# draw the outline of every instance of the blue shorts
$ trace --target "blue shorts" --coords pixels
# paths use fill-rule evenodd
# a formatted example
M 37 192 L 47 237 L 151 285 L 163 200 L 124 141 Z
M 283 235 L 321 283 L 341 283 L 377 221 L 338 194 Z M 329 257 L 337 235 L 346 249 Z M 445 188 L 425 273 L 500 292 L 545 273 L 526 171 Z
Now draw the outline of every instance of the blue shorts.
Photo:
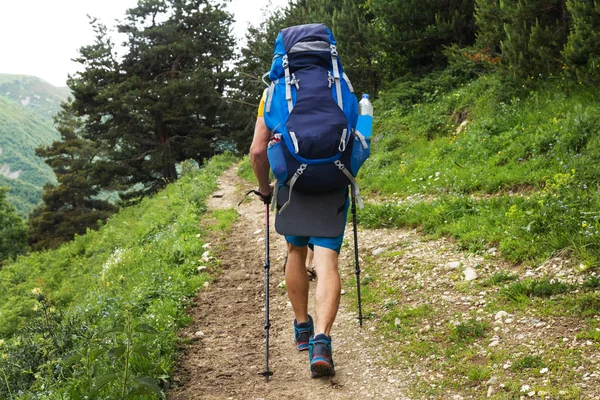
M 343 231 L 339 236 L 331 238 L 332 237 L 323 237 L 301 236 L 285 236 L 286 241 L 292 245 L 298 247 L 303 247 L 308 245 L 310 249 L 314 249 L 314 246 L 324 247 L 335 251 L 339 254 L 342 246 L 344 235 Z M 349 205 L 349 198 L 347 198 L 344 211 L 344 225 L 346 224 Z

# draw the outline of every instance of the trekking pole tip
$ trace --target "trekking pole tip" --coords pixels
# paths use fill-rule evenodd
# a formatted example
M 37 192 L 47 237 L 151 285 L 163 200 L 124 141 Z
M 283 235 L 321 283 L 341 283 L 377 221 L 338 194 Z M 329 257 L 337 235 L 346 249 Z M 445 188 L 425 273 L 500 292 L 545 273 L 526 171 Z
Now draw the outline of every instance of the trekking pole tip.
M 261 372 L 257 374 L 265 377 L 268 382 L 269 380 L 269 379 L 273 374 L 273 372 L 268 370 L 263 372 Z

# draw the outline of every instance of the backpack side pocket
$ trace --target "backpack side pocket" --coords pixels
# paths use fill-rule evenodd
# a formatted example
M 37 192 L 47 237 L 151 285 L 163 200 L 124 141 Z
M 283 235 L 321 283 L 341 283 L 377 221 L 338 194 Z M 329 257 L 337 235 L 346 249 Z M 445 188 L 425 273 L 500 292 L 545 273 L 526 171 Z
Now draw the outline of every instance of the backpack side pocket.
M 366 138 L 356 131 L 354 131 L 354 141 L 352 149 L 350 164 L 350 171 L 353 176 L 357 176 L 359 170 L 370 154 L 370 139 L 366 139 Z
M 267 154 L 271 169 L 276 179 L 282 184 L 286 182 L 288 178 L 288 172 L 287 163 L 283 151 L 283 142 L 280 134 L 276 134 L 269 143 L 267 150 Z

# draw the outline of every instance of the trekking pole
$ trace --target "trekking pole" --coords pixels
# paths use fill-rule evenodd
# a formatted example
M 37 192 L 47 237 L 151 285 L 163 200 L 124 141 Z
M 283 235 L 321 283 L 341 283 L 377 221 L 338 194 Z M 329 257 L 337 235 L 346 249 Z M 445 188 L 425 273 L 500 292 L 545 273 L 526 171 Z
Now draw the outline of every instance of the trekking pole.
M 270 270 L 269 253 L 269 204 L 266 204 L 266 224 L 265 229 L 266 233 L 265 254 L 265 261 L 264 265 L 265 271 L 265 326 L 266 342 L 265 351 L 266 367 L 264 372 L 261 374 L 265 376 L 267 383 L 269 379 L 273 374 L 269 369 L 269 331 L 270 327 L 269 312 L 269 274 Z
M 361 302 L 360 281 L 360 272 L 358 246 L 357 227 L 356 204 L 354 193 L 352 193 L 352 203 L 353 225 L 354 242 L 355 264 L 355 271 L 357 287 L 358 306 L 359 314 L 358 320 L 359 318 L 360 327 L 362 327 L 362 321 L 363 319 Z
M 265 222 L 265 260 L 264 264 L 265 272 L 265 325 L 264 325 L 266 336 L 265 356 L 266 360 L 266 366 L 265 371 L 258 374 L 265 376 L 267 383 L 273 374 L 273 372 L 269 370 L 269 331 L 270 327 L 269 310 L 269 274 L 270 270 L 269 253 L 269 201 L 265 201 L 265 206 L 266 213 Z M 238 205 L 239 206 L 249 194 L 253 193 L 259 196 L 264 202 L 264 198 L 259 191 L 254 190 L 250 190 L 242 199 Z

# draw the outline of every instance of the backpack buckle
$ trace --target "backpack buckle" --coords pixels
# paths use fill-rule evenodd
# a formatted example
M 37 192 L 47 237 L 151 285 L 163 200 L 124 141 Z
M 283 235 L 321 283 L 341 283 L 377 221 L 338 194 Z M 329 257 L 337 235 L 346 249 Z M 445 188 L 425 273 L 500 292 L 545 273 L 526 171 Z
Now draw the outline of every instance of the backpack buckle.
M 288 68 L 289 64 L 288 58 L 287 54 L 282 57 L 282 67 L 285 68 L 283 69 Z
M 331 51 L 331 55 L 335 57 L 339 56 L 338 55 L 337 49 L 335 45 L 330 45 Z

